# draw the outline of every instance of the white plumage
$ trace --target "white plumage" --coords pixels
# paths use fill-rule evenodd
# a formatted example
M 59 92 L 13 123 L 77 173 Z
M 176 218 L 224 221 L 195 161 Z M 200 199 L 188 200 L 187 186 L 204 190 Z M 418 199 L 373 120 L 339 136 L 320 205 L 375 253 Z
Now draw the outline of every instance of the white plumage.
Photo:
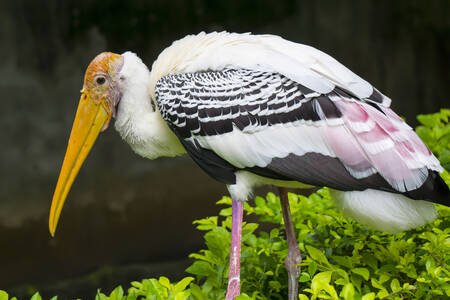
M 277 72 L 312 89 L 321 93 L 329 93 L 334 87 L 334 83 L 347 88 L 361 97 L 369 97 L 372 93 L 372 86 L 328 55 L 312 47 L 287 41 L 277 36 L 269 35 L 257 35 L 222 32 L 215 32 L 207 34 L 203 32 L 197 35 L 191 35 L 175 42 L 161 53 L 153 64 L 151 78 L 152 96 L 157 82 L 161 77 L 169 74 L 190 73 L 206 70 L 222 70 L 228 68 L 234 68 L 253 69 L 270 72 Z
M 333 157 L 335 156 L 323 137 L 323 126 L 314 126 L 299 124 L 293 124 L 291 125 L 278 125 L 269 127 L 249 134 L 241 131 L 236 128 L 231 132 L 215 136 L 207 137 L 200 136 L 196 138 L 199 144 L 206 149 L 210 149 L 233 165 L 239 168 L 251 167 L 256 166 L 261 167 L 265 167 L 271 162 L 273 158 L 284 158 L 290 154 L 303 155 L 309 152 L 314 152 Z
M 364 191 L 340 192 L 342 191 L 331 190 L 331 194 L 335 200 L 337 205 L 343 212 L 346 217 L 350 217 L 365 225 L 378 230 L 394 233 L 411 229 L 425 224 L 432 221 L 437 217 L 437 213 L 433 206 L 433 203 L 419 200 L 412 200 L 400 194 L 396 194 L 369 189 Z

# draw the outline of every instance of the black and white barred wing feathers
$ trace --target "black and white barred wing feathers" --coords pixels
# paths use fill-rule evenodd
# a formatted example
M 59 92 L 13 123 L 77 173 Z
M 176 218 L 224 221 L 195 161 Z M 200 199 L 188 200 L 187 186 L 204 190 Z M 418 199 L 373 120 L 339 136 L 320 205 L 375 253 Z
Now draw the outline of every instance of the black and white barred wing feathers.
M 326 93 L 316 91 L 283 75 L 279 73 L 244 69 L 227 69 L 220 71 L 197 72 L 165 76 L 158 81 L 155 91 L 159 109 L 163 117 L 197 163 L 214 178 L 229 184 L 235 183 L 234 171 L 248 170 L 257 174 L 277 179 L 292 180 L 316 186 L 327 186 L 340 190 L 361 190 L 372 188 L 404 193 L 415 199 L 423 199 L 424 192 L 420 188 L 428 180 L 439 180 L 440 164 L 411 129 L 389 108 L 385 97 L 374 88 L 367 98 L 360 98 L 352 92 L 329 81 L 334 88 Z

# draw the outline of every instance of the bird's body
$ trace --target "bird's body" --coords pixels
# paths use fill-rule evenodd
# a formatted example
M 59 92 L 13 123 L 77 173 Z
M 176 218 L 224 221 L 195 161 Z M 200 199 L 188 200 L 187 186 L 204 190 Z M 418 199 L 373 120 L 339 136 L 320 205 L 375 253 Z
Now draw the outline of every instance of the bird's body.
M 392 205 L 386 210 L 385 203 L 378 208 L 373 198 L 385 198 L 386 194 L 375 189 L 399 193 L 420 189 L 430 173 L 441 171 L 439 163 L 410 128 L 389 109 L 390 100 L 331 57 L 311 47 L 297 44 L 269 35 L 231 34 L 223 32 L 185 37 L 164 50 L 154 63 L 151 72 L 134 53 L 124 53 L 123 73 L 138 74 L 128 86 L 119 105 L 115 127 L 137 154 L 149 158 L 181 155 L 188 151 L 197 163 L 211 176 L 228 185 L 231 195 L 237 199 L 248 199 L 254 187 L 262 185 L 303 188 L 325 185 L 343 191 L 372 189 L 368 201 L 373 204 L 367 213 L 361 211 L 366 205 L 358 202 L 358 215 L 353 212 L 353 202 L 366 200 L 364 192 L 348 201 L 343 193 L 336 193 L 347 213 L 361 222 L 382 230 L 399 231 L 422 225 L 436 217 L 432 204 L 419 201 L 423 199 L 438 202 L 442 200 L 413 197 L 418 201 L 409 201 L 400 194 L 390 196 Z
M 222 32 L 188 36 L 174 43 L 163 51 L 153 65 L 151 72 L 135 54 L 127 52 L 119 56 L 111 53 L 100 54 L 90 65 L 86 74 L 82 98 L 72 134 L 77 134 L 78 117 L 91 94 L 97 95 L 90 105 L 103 104 L 105 111 L 96 108 L 96 118 L 101 118 L 103 128 L 107 127 L 111 114 L 116 116 L 115 128 L 137 154 L 152 159 L 162 156 L 176 156 L 188 153 L 197 164 L 213 178 L 226 184 L 233 199 L 233 225 L 240 228 L 242 220 L 242 202 L 248 199 L 254 187 L 261 185 L 303 188 L 326 186 L 331 187 L 338 205 L 348 215 L 363 223 L 378 229 L 394 232 L 421 226 L 437 217 L 432 202 L 449 205 L 449 190 L 439 175 L 442 169 L 438 161 L 407 124 L 389 108 L 390 99 L 327 54 L 308 46 L 293 43 L 276 36 L 266 35 L 237 34 Z M 60 178 L 52 207 L 50 226 L 53 233 L 65 197 L 87 151 L 82 149 L 63 171 L 70 170 L 68 179 Z M 94 139 L 102 127 L 94 122 L 88 133 L 87 141 Z M 233 232 L 232 255 L 236 258 L 237 240 L 240 246 L 240 231 Z M 237 285 L 233 280 L 237 278 L 230 267 L 230 285 Z M 230 299 L 237 294 L 229 289 Z M 283 207 L 283 214 L 288 214 L 288 207 Z M 299 255 L 288 261 L 296 262 Z M 89 137 L 95 130 L 95 137 Z

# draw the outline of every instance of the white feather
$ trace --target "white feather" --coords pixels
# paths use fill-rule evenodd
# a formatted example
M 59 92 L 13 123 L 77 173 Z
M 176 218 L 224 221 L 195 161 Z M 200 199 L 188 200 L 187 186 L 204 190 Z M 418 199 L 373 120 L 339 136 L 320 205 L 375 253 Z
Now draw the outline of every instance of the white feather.
M 277 36 L 271 35 L 260 36 L 261 40 L 272 48 L 294 59 L 304 65 L 318 74 L 320 74 L 335 84 L 345 88 L 362 98 L 369 97 L 373 91 L 373 87 L 366 81 L 351 71 L 332 57 L 325 53 L 317 49 L 310 46 L 296 43 L 289 41 Z
M 377 173 L 377 171 L 376 169 L 372 167 L 364 170 L 356 170 L 344 164 L 344 166 L 349 173 L 355 178 L 360 179 L 365 178 L 376 173 Z
M 154 96 L 154 88 L 158 80 L 165 75 L 208 70 L 222 70 L 228 68 L 245 68 L 264 71 L 277 72 L 315 91 L 322 93 L 328 93 L 338 84 L 362 97 L 369 97 L 373 91 L 372 86 L 331 57 L 320 51 L 309 46 L 293 43 L 276 36 L 241 34 L 222 32 L 215 32 L 207 34 L 203 32 L 197 35 L 191 35 L 175 42 L 158 56 L 152 67 L 151 90 L 152 96 Z
M 385 231 L 393 233 L 407 230 L 421 226 L 433 220 L 437 217 L 437 213 L 432 203 L 420 200 L 413 200 L 400 194 L 395 194 L 387 192 L 368 189 L 364 191 L 356 191 L 346 192 L 331 190 L 331 193 L 336 202 L 338 207 L 342 210 L 345 216 L 353 218 L 360 223 L 381 231 Z
M 312 126 L 299 123 L 295 124 L 291 122 L 291 125 L 284 125 L 280 124 L 272 126 L 250 133 L 243 132 L 236 128 L 231 132 L 214 136 L 197 136 L 193 138 L 204 148 L 212 150 L 221 157 L 235 166 L 239 168 L 252 167 L 254 166 L 263 167 L 267 166 L 273 158 L 282 158 L 292 154 L 301 156 L 309 152 L 313 152 L 332 157 L 336 157 L 334 153 L 329 147 L 324 137 L 325 126 Z

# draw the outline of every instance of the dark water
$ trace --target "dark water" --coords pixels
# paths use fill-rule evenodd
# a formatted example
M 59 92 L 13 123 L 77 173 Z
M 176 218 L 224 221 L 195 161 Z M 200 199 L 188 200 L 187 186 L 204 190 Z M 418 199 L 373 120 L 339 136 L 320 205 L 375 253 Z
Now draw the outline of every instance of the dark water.
M 207 177 L 187 158 L 147 160 L 137 157 L 112 129 L 101 136 L 81 171 L 69 196 L 56 237 L 51 240 L 47 230 L 48 210 L 69 134 L 86 66 L 97 53 L 107 50 L 120 53 L 129 50 L 136 52 L 149 66 L 160 51 L 185 34 L 217 30 L 278 34 L 288 39 L 312 45 L 332 55 L 393 99 L 393 108 L 415 125 L 415 114 L 433 112 L 450 105 L 447 86 L 450 81 L 450 1 L 338 1 L 295 1 L 226 1 L 102 1 L 17 0 L 0 2 L 0 92 L 1 98 L 0 121 L 0 288 L 18 295 L 25 295 L 37 288 L 46 295 L 58 294 L 68 298 L 79 297 L 90 298 L 98 287 L 108 288 L 128 281 L 164 274 L 176 279 L 188 263 L 187 254 L 201 247 L 201 235 L 191 224 L 192 220 L 218 213 L 214 203 L 225 192 L 225 188 Z

